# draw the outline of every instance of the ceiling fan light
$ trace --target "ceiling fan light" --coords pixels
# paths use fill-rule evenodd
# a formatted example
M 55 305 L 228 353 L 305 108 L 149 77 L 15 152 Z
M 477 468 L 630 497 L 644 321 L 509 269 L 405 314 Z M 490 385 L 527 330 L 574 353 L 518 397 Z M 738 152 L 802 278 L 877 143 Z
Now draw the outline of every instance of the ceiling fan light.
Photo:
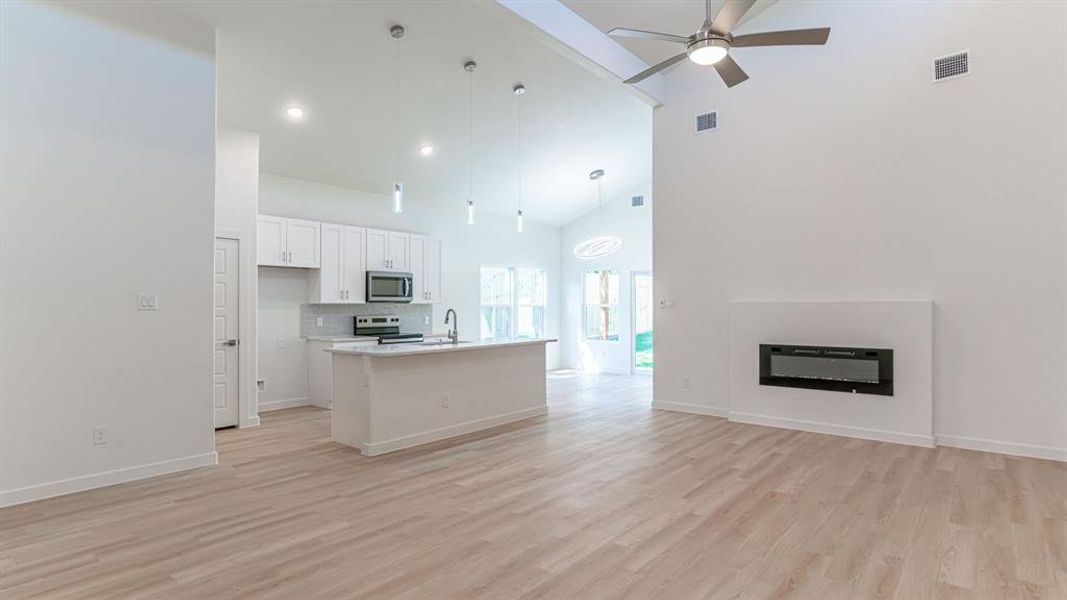
M 691 44 L 687 48 L 688 57 L 691 61 L 699 65 L 706 66 L 712 65 L 727 57 L 729 46 L 725 40 L 711 38 L 713 39 L 707 39 L 699 40 Z

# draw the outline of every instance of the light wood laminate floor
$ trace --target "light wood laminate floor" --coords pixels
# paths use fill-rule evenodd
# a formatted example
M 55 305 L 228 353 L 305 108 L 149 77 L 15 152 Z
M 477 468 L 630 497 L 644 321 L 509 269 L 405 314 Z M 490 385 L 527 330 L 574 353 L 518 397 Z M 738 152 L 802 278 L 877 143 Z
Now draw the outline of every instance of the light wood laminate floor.
M 221 466 L 0 510 L 0 597 L 139 598 L 559 598 L 1041 598 L 1067 598 L 1067 465 L 945 448 L 933 450 L 731 423 L 721 419 L 650 410 L 650 378 L 556 374 L 550 380 L 550 415 L 452 441 L 370 459 L 329 440 L 329 412 L 307 407 L 265 414 L 261 428 L 218 433 Z

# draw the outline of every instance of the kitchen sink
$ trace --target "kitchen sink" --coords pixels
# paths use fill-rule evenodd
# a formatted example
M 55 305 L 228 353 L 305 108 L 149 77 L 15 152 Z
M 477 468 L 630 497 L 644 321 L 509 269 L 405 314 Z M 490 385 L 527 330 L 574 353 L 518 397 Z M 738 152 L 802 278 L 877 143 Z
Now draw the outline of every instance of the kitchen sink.
M 420 344 L 426 346 L 441 346 L 450 345 L 467 344 L 472 342 L 468 340 L 460 340 L 453 342 L 452 340 L 442 339 L 443 340 L 425 341 Z

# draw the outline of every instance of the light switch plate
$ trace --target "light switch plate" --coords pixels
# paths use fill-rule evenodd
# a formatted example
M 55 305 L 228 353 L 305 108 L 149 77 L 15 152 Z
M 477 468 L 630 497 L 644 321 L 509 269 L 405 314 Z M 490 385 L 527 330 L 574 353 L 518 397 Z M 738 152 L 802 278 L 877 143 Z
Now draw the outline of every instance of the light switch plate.
M 158 294 L 137 294 L 137 307 L 139 311 L 158 311 Z

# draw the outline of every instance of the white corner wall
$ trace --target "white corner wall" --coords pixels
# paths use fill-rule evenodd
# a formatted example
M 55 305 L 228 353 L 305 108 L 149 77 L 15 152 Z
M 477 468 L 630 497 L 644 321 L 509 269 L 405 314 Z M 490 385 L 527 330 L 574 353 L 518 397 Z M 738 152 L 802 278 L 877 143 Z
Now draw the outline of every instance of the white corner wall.
M 215 463 L 211 384 L 211 282 L 214 176 L 214 57 L 165 43 L 42 3 L 0 2 L 0 366 L 0 506 Z M 158 312 L 137 312 L 138 293 L 158 293 Z M 106 425 L 108 445 L 93 445 L 93 428 Z
M 215 227 L 216 235 L 238 240 L 241 276 L 239 320 L 240 350 L 239 372 L 240 376 L 240 404 L 239 427 L 259 425 L 256 387 L 257 341 L 257 273 L 256 240 L 259 188 L 259 134 L 235 128 L 219 126 L 216 133 Z
M 752 79 L 730 91 L 708 70 L 685 64 L 666 77 L 669 102 L 654 114 L 655 262 L 657 299 L 676 299 L 676 309 L 657 311 L 655 401 L 702 405 L 710 412 L 728 409 L 728 308 L 731 301 L 867 301 L 933 298 L 935 434 L 942 444 L 1067 460 L 1067 230 L 1065 215 L 1067 184 L 1067 4 L 1056 2 L 973 3 L 838 1 L 778 2 L 739 32 L 832 26 L 829 46 L 818 48 L 737 49 L 733 54 Z M 964 49 L 971 50 L 973 75 L 936 85 L 931 82 L 931 59 Z M 694 115 L 718 109 L 720 130 L 694 136 Z M 682 378 L 691 378 L 691 389 L 683 389 Z
M 549 297 L 547 329 L 549 337 L 560 337 L 560 228 L 527 221 L 525 233 L 516 233 L 513 219 L 481 212 L 473 228 L 465 223 L 465 205 L 458 201 L 455 211 L 444 208 L 437 202 L 406 196 L 404 213 L 394 215 L 387 195 L 262 173 L 260 179 L 260 213 L 386 229 L 424 233 L 443 240 L 444 303 L 433 304 L 433 331 L 445 331 L 444 314 L 450 306 L 458 312 L 460 337 L 476 340 L 479 335 L 480 289 L 480 266 L 487 265 L 545 268 L 547 272 Z M 300 403 L 307 398 L 307 371 L 306 344 L 300 337 L 300 304 L 307 302 L 307 271 L 302 269 L 259 267 L 259 376 L 268 380 L 267 391 L 260 393 L 260 402 L 275 404 Z M 547 345 L 547 367 L 552 370 L 559 367 L 559 343 Z
M 561 366 L 592 371 L 627 374 L 631 372 L 633 333 L 632 297 L 631 290 L 633 273 L 652 270 L 652 230 L 653 202 L 651 185 L 646 185 L 621 198 L 614 199 L 562 227 L 560 253 L 562 265 L 563 315 L 561 334 Z M 583 274 L 585 270 L 612 269 L 619 271 L 619 341 L 585 340 L 583 330 Z M 603 258 L 584 260 L 576 258 L 573 251 L 577 244 L 589 238 L 607 235 L 618 236 L 622 241 L 622 247 L 616 252 Z M 630 206 L 633 195 L 644 195 L 646 205 L 637 208 Z

